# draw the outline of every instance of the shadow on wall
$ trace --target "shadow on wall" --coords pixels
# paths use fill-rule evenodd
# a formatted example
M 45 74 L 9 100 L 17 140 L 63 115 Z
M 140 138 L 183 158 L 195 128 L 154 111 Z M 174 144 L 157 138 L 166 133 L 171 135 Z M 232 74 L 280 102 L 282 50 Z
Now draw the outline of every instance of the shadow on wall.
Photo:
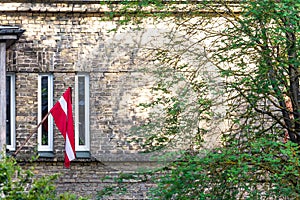
M 210 91 L 206 94 L 207 98 L 214 99 L 220 94 L 221 88 L 215 86 L 219 86 L 222 81 L 218 76 L 216 68 L 206 59 L 204 49 L 200 44 L 195 45 L 198 40 L 189 38 L 184 32 L 176 32 L 174 28 L 175 24 L 161 22 L 156 24 L 147 25 L 147 27 L 139 29 L 131 25 L 125 28 L 121 28 L 114 32 L 110 32 L 109 28 L 102 30 L 102 34 L 101 39 L 97 39 L 98 43 L 93 46 L 81 46 L 77 62 L 75 64 L 76 71 L 87 71 L 91 73 L 91 97 L 95 97 L 95 100 L 91 99 L 91 117 L 91 121 L 99 122 L 102 126 L 102 131 L 94 129 L 95 137 L 100 137 L 102 142 L 100 146 L 92 143 L 93 148 L 97 149 L 95 155 L 99 155 L 102 160 L 105 153 L 114 154 L 124 154 L 123 159 L 126 159 L 128 153 L 135 153 L 142 150 L 141 143 L 145 140 L 141 139 L 141 135 L 132 135 L 132 126 L 136 127 L 144 124 L 153 117 L 152 113 L 157 111 L 158 115 L 163 115 L 163 109 L 159 107 L 144 109 L 138 105 L 152 102 L 158 99 L 161 93 L 153 92 L 153 87 L 165 74 L 161 74 L 165 68 L 172 67 L 165 59 L 173 58 L 176 61 L 178 66 L 188 66 L 185 70 L 184 74 L 185 78 L 193 74 L 195 82 L 207 82 Z M 206 129 L 213 128 L 215 129 L 204 136 L 207 141 L 205 148 L 212 148 L 219 143 L 219 135 L 222 129 L 226 128 L 226 122 L 222 122 L 220 116 L 225 109 L 223 106 L 215 110 L 219 113 L 212 122 L 205 122 L 198 119 L 194 116 L 192 125 L 188 130 L 193 136 L 200 126 Z M 171 75 L 163 78 L 168 82 L 172 82 L 173 77 L 180 80 L 172 86 L 172 95 L 180 94 L 187 84 L 185 80 L 181 80 Z M 176 143 L 181 147 L 186 146 L 193 137 L 180 136 L 180 142 Z M 195 101 L 197 94 L 189 90 L 189 99 L 191 102 Z M 132 140 L 133 136 L 137 141 L 129 143 L 128 140 Z M 166 52 L 163 59 L 161 52 Z M 161 70 L 160 74 L 156 73 Z M 103 147 L 107 147 L 104 151 Z M 187 112 L 192 111 L 187 109 Z

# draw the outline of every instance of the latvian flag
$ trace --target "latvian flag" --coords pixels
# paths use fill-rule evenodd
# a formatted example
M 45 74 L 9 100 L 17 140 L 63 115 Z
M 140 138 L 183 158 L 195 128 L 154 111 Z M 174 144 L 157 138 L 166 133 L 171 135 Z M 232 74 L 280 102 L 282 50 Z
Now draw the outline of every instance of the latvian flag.
M 70 167 L 70 161 L 74 160 L 75 158 L 75 140 L 73 123 L 72 106 L 72 98 L 71 96 L 72 90 L 70 86 L 53 107 L 50 111 L 54 119 L 56 125 L 59 130 L 62 134 L 65 140 L 65 167 L 68 168 Z

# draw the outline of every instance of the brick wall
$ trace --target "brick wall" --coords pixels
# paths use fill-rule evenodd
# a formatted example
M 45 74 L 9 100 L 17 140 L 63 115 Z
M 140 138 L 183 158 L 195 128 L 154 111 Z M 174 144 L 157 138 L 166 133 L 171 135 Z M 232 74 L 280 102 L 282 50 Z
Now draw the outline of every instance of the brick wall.
M 54 73 L 54 97 L 56 101 L 68 86 L 74 87 L 75 73 L 80 72 L 90 73 L 90 107 L 91 153 L 95 156 L 105 154 L 125 154 L 136 152 L 124 146 L 124 137 L 134 120 L 138 121 L 139 117 L 135 116 L 137 104 L 135 100 L 143 87 L 147 87 L 148 83 L 144 81 L 146 75 L 138 71 L 138 62 L 135 53 L 139 47 L 132 38 L 128 40 L 127 33 L 108 32 L 116 26 L 113 22 L 104 22 L 93 14 L 85 13 L 56 13 L 26 11 L 24 9 L 32 4 L 22 4 L 19 8 L 23 8 L 22 12 L 1 12 L 0 23 L 14 26 L 18 26 L 26 31 L 15 46 L 8 53 L 8 71 L 16 72 L 16 89 L 17 147 L 28 135 L 30 130 L 34 128 L 37 123 L 37 79 L 39 73 L 48 72 Z M 62 137 L 55 132 L 55 149 L 61 149 L 57 153 L 61 153 Z M 32 151 L 36 145 L 36 138 L 33 137 L 24 149 Z
M 121 173 L 126 173 L 134 175 L 136 177 L 140 176 L 134 173 L 140 169 L 144 169 L 156 167 L 158 163 L 150 162 L 111 162 L 105 163 L 94 160 L 87 160 L 85 161 L 81 160 L 72 162 L 70 170 L 65 168 L 62 160 L 58 160 L 55 162 L 45 160 L 41 160 L 38 162 L 31 163 L 21 162 L 25 168 L 30 167 L 34 167 L 34 173 L 38 176 L 42 176 L 52 174 L 59 174 L 59 179 L 56 181 L 57 193 L 69 192 L 78 195 L 87 197 L 94 200 L 97 196 L 98 192 L 106 187 L 121 188 L 126 188 L 128 192 L 122 193 L 117 190 L 112 196 L 104 196 L 103 199 L 147 199 L 149 195 L 147 193 L 150 188 L 154 186 L 154 183 L 150 180 L 145 181 L 145 177 L 124 181 L 123 183 L 119 183 L 117 179 L 119 178 Z
M 70 170 L 63 168 L 63 154 L 64 146 L 62 136 L 55 129 L 54 138 L 54 158 L 43 158 L 34 163 L 37 175 L 49 174 L 58 172 L 62 175 L 57 183 L 58 189 L 62 191 L 68 191 L 83 195 L 90 194 L 94 197 L 98 191 L 106 185 L 115 184 L 101 180 L 108 174 L 117 175 L 120 171 L 132 172 L 138 169 L 157 165 L 150 161 L 151 155 L 138 154 L 139 146 L 130 144 L 126 142 L 131 127 L 140 123 L 147 117 L 147 113 L 141 112 L 138 105 L 152 98 L 149 91 L 153 80 L 148 74 L 138 69 L 154 66 L 148 48 L 164 44 L 164 33 L 174 25 L 168 23 L 148 24 L 146 19 L 142 30 L 130 25 L 125 28 L 120 28 L 117 32 L 111 31 L 118 27 L 113 20 L 109 21 L 102 20 L 104 11 L 109 8 L 89 0 L 84 4 L 68 1 L 41 3 L 30 3 L 21 0 L 14 2 L 0 3 L 0 25 L 6 25 L 17 26 L 26 30 L 20 39 L 7 53 L 7 71 L 16 72 L 16 134 L 17 148 L 28 137 L 29 133 L 37 125 L 37 100 L 38 74 L 44 72 L 52 72 L 54 77 L 54 100 L 56 101 L 68 86 L 74 87 L 75 76 L 77 72 L 84 72 L 90 74 L 90 159 L 80 159 L 73 162 Z M 37 145 L 37 134 L 35 134 L 17 156 L 23 162 L 35 152 Z M 132 192 L 132 196 L 127 198 L 144 199 L 147 188 L 153 185 L 149 183 L 142 184 L 136 183 L 131 185 L 132 189 L 139 188 L 137 193 Z M 33 165 L 25 162 L 26 166 Z
M 16 73 L 16 147 L 20 146 L 37 124 L 37 110 L 38 73 L 51 72 L 54 78 L 54 100 L 56 101 L 68 86 L 75 86 L 75 76 L 77 72 L 84 72 L 90 74 L 90 159 L 78 159 L 71 164 L 71 169 L 64 169 L 63 162 L 64 141 L 59 132 L 55 129 L 54 138 L 54 158 L 40 158 L 37 162 L 27 163 L 27 159 L 36 153 L 37 143 L 37 134 L 34 135 L 17 156 L 25 166 L 29 167 L 33 165 L 37 175 L 60 173 L 61 175 L 57 183 L 58 192 L 67 191 L 81 195 L 90 195 L 93 199 L 98 191 L 108 185 L 117 184 L 110 180 L 102 180 L 107 176 L 116 176 L 121 172 L 132 172 L 140 167 L 144 168 L 155 165 L 149 161 L 149 156 L 142 156 L 137 153 L 138 146 L 129 145 L 125 140 L 130 128 L 133 124 L 137 124 L 145 117 L 138 111 L 139 97 L 148 98 L 142 94 L 151 86 L 147 80 L 147 75 L 137 70 L 143 67 L 145 61 L 138 56 L 138 52 L 141 47 L 138 38 L 132 37 L 139 33 L 129 29 L 118 32 L 111 32 L 117 25 L 112 21 L 102 21 L 99 5 L 92 4 L 20 3 L 0 3 L 0 25 L 6 25 L 17 26 L 26 30 L 20 39 L 7 53 L 7 71 Z M 132 190 L 131 195 L 123 198 L 145 199 L 146 189 L 152 185 L 135 183 L 130 185 Z

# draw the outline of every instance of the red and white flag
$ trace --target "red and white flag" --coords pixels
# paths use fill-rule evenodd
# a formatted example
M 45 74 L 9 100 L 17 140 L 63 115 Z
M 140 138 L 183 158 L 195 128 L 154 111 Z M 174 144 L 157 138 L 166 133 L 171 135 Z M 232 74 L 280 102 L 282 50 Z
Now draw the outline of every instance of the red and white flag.
M 69 168 L 70 166 L 70 161 L 74 160 L 75 158 L 75 142 L 74 127 L 73 123 L 72 106 L 72 90 L 70 86 L 53 107 L 50 111 L 54 119 L 56 125 L 59 130 L 62 134 L 65 140 L 65 167 Z

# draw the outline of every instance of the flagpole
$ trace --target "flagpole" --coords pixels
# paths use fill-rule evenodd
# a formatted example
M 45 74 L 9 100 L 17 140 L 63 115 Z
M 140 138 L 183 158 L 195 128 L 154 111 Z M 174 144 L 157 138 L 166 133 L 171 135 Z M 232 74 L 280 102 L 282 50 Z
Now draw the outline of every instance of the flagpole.
M 32 136 L 33 134 L 37 132 L 38 129 L 45 120 L 46 120 L 50 113 L 50 110 L 43 118 L 42 120 L 37 126 L 30 134 L 21 146 L 17 149 L 13 155 L 15 157 L 19 152 L 25 145 Z

